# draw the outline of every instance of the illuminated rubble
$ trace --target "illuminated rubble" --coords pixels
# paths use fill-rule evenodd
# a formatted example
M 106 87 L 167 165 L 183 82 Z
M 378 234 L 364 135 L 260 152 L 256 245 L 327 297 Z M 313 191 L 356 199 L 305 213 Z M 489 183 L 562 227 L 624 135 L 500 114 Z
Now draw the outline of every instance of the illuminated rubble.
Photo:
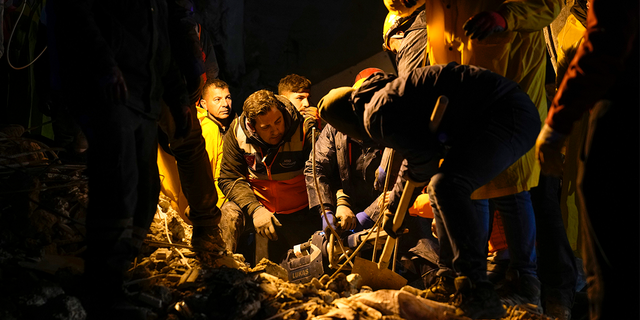
M 203 263 L 190 248 L 191 226 L 182 219 L 168 198 L 161 194 L 159 198 L 158 210 L 140 254 L 130 268 L 130 280 L 124 285 L 131 302 L 149 315 L 149 319 L 326 319 L 457 319 L 452 306 L 421 298 L 421 290 L 408 286 L 400 290 L 374 290 L 361 284 L 362 279 L 358 274 L 338 273 L 331 279 L 332 270 L 324 270 L 329 273 L 303 284 L 287 281 L 287 271 L 265 258 L 255 266 L 249 265 L 241 254 L 223 254 Z M 87 203 L 87 177 L 83 175 L 84 166 L 47 164 L 45 156 L 32 157 L 39 162 L 21 161 L 20 170 L 8 169 L 0 172 L 2 199 L 0 237 L 0 295 L 8 298 L 0 299 L 0 319 L 46 318 L 77 320 L 87 319 L 87 315 L 81 301 L 83 294 L 81 289 L 85 230 L 84 225 Z M 544 316 L 522 307 L 509 309 L 507 319 L 549 319 Z M 38 146 L 25 142 L 30 151 L 37 154 Z

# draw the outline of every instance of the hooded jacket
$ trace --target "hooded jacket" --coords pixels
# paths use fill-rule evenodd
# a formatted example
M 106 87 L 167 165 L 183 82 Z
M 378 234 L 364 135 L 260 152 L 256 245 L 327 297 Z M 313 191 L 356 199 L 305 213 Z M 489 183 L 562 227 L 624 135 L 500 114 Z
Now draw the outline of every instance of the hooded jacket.
M 312 142 L 313 136 L 311 128 L 316 124 L 312 121 L 305 121 L 289 100 L 282 96 L 276 95 L 280 103 L 278 109 L 282 112 L 285 122 L 285 134 L 278 145 L 270 145 L 264 142 L 248 125 L 248 120 L 244 113 L 233 121 L 223 139 L 223 155 L 218 183 L 220 188 L 229 200 L 234 202 L 247 214 L 251 215 L 258 207 L 263 206 L 272 212 L 280 214 L 290 214 L 308 208 L 308 198 L 303 170 L 312 148 Z
M 376 199 L 382 193 L 374 189 L 374 183 L 375 171 L 380 164 L 382 156 L 382 149 L 364 144 L 360 141 L 354 140 L 337 130 L 333 126 L 326 124 L 316 142 L 316 175 L 325 210 L 335 211 L 337 205 L 336 192 L 341 189 L 348 198 L 350 206 L 354 213 L 365 211 L 369 217 L 376 220 L 379 210 Z M 309 208 L 320 210 L 320 202 L 315 187 L 313 171 L 313 157 L 309 156 L 304 172 L 306 177 L 307 190 L 309 197 Z M 362 161 L 356 166 L 361 170 L 360 175 L 365 179 L 356 179 L 352 177 L 356 174 L 352 169 L 354 161 Z M 352 151 L 355 149 L 360 152 Z
M 430 163 L 439 157 L 447 146 L 453 146 L 458 141 L 472 135 L 476 127 L 481 126 L 489 120 L 492 111 L 504 106 L 494 103 L 514 90 L 519 90 L 517 83 L 482 68 L 451 63 L 447 65 L 439 65 L 419 68 L 411 72 L 405 77 L 397 78 L 393 75 L 380 73 L 372 76 L 363 83 L 361 87 L 352 93 L 353 111 L 364 119 L 364 128 L 373 141 L 392 148 L 403 155 L 408 167 L 401 170 L 408 169 L 412 179 L 416 181 L 426 181 L 432 174 Z M 439 95 L 447 96 L 450 101 L 436 133 L 431 133 L 426 127 Z M 395 194 L 390 197 L 390 208 L 394 209 L 402 189 L 396 180 Z M 525 111 L 535 113 L 535 106 L 529 101 L 527 106 L 518 106 Z

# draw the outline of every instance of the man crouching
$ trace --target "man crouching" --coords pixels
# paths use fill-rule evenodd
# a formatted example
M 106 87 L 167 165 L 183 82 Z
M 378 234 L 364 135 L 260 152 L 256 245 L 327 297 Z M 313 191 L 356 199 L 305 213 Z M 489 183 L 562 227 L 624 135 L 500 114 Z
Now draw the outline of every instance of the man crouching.
M 243 104 L 243 113 L 231 125 L 224 138 L 223 156 L 219 181 L 219 186 L 229 201 L 221 207 L 223 216 L 221 224 L 222 233 L 228 250 L 236 253 L 240 236 L 255 230 L 259 235 L 269 239 L 268 254 L 272 261 L 279 263 L 293 246 L 307 241 L 314 232 L 321 229 L 321 221 L 318 216 L 309 212 L 305 178 L 303 171 L 311 150 L 313 136 L 311 128 L 316 124 L 312 121 L 305 121 L 289 100 L 268 90 L 260 90 L 249 96 Z

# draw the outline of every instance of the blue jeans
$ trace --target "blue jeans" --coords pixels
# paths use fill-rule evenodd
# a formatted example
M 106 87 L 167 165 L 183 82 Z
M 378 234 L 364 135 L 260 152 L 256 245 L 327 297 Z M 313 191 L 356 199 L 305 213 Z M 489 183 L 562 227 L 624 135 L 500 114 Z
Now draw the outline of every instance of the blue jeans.
M 486 265 L 489 222 L 488 210 L 477 210 L 477 203 L 469 198 L 472 192 L 490 181 L 533 147 L 540 127 L 540 121 L 537 111 L 526 94 L 516 91 L 497 101 L 498 106 L 484 119 L 478 119 L 478 125 L 465 129 L 457 138 L 446 154 L 437 174 L 432 177 L 428 187 L 428 191 L 436 222 L 440 243 L 441 266 L 445 268 L 440 274 L 448 269 L 459 275 L 468 276 L 473 282 L 486 280 Z M 514 232 L 521 232 L 522 226 L 514 226 Z
M 536 275 L 536 253 L 535 249 L 536 239 L 536 228 L 535 217 L 529 192 L 526 191 L 515 194 L 486 200 L 475 200 L 486 205 L 478 206 L 486 209 L 485 214 L 490 216 L 489 202 L 492 202 L 495 210 L 498 210 L 501 216 L 509 252 L 510 260 L 509 268 L 517 270 L 522 274 L 529 274 Z
M 567 306 L 572 306 L 576 289 L 578 271 L 573 253 L 565 229 L 559 201 L 558 191 L 560 187 L 560 179 L 541 174 L 538 186 L 530 190 L 536 221 L 536 237 L 538 261 L 538 273 L 542 286 L 542 297 L 544 302 L 551 302 Z

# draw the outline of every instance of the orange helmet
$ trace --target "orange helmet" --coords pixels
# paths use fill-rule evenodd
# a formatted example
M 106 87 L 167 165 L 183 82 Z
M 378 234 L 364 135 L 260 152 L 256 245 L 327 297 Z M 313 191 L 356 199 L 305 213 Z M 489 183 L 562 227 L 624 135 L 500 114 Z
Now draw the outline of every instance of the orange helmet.
M 383 72 L 383 70 L 378 68 L 373 67 L 371 68 L 366 68 L 359 72 L 356 76 L 354 81 L 354 85 L 351 87 L 354 89 L 358 89 L 365 80 L 371 75 L 378 72 Z

